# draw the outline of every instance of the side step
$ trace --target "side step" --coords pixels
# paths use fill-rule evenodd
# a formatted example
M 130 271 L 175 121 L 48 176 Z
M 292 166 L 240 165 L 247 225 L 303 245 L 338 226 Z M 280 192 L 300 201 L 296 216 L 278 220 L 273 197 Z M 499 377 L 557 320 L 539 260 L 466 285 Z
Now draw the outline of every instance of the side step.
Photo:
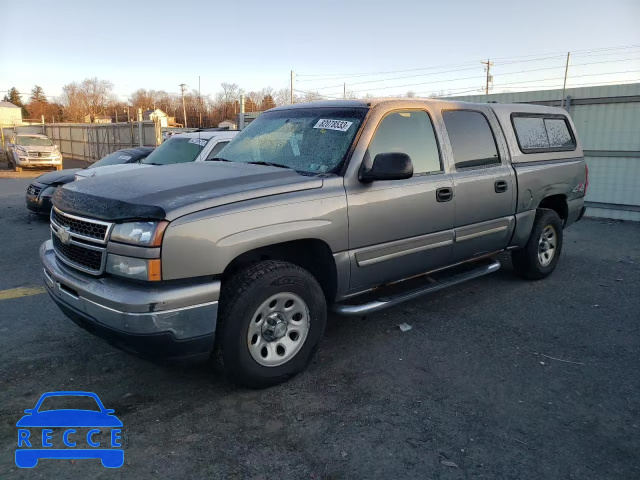
M 380 297 L 358 305 L 337 303 L 332 306 L 332 311 L 340 315 L 351 316 L 360 316 L 379 311 L 433 292 L 455 285 L 498 271 L 501 265 L 498 261 L 492 259 L 479 264 L 465 266 L 465 270 L 461 271 L 455 268 L 438 272 L 434 276 L 440 277 L 435 280 L 429 276 L 426 278 L 433 283 L 409 290 L 402 291 L 398 293 Z M 363 297 L 372 297 L 369 295 L 363 295 Z M 455 273 L 451 272 L 456 269 Z

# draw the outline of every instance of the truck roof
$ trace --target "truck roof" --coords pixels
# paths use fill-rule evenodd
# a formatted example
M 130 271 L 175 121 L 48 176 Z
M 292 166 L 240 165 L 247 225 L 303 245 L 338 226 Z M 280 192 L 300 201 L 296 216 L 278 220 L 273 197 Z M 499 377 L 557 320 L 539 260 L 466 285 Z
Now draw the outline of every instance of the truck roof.
M 515 111 L 533 113 L 562 113 L 566 115 L 566 111 L 560 108 L 520 103 L 516 104 L 474 103 L 447 99 L 431 98 L 380 97 L 382 98 L 373 98 L 350 100 L 326 100 L 300 103 L 285 105 L 271 109 L 272 111 L 305 108 L 371 108 L 379 106 L 386 106 L 393 109 L 395 103 L 400 108 L 405 108 L 412 105 L 418 106 L 427 104 L 450 105 L 455 105 L 461 107 L 472 107 L 476 105 L 491 108 L 496 112 L 511 112 Z

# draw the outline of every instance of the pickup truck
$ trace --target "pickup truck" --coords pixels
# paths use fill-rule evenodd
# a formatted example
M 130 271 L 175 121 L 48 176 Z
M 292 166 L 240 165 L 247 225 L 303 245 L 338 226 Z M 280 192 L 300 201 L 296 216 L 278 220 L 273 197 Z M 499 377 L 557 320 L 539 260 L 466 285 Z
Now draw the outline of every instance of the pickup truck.
M 563 245 L 563 229 L 582 218 L 589 175 L 573 124 L 565 109 L 531 105 L 479 104 L 438 100 L 397 99 L 308 102 L 265 111 L 210 161 L 112 174 L 71 183 L 55 192 L 51 217 L 51 239 L 40 248 L 47 290 L 64 313 L 76 323 L 121 348 L 146 356 L 210 356 L 216 367 L 234 381 L 255 388 L 278 384 L 307 367 L 323 335 L 328 312 L 361 316 L 500 269 L 494 255 L 510 250 L 515 272 L 532 281 L 547 277 L 556 268 Z

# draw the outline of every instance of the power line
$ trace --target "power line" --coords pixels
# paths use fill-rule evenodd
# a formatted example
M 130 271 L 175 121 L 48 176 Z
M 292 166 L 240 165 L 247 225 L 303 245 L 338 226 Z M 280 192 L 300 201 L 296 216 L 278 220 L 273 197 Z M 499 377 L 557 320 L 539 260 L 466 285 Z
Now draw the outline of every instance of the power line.
M 439 68 L 446 68 L 462 66 L 467 66 L 477 61 L 469 61 L 464 63 L 435 66 L 402 70 L 395 70 L 371 72 L 339 73 L 305 74 L 297 74 L 298 77 L 326 77 L 322 80 L 328 80 L 330 76 L 334 79 L 361 76 L 369 76 L 396 73 L 403 73 L 415 71 L 438 69 Z M 517 62 L 505 62 L 502 64 L 525 62 L 562 57 L 563 59 L 567 52 L 552 52 L 554 53 L 535 54 L 519 56 L 505 57 L 497 57 L 495 61 L 515 59 L 529 59 L 531 60 L 520 60 Z M 574 50 L 575 55 L 582 55 L 597 52 L 604 52 L 618 50 L 631 49 L 640 48 L 639 44 L 614 47 L 607 47 L 595 49 Z M 532 57 L 540 57 L 535 59 L 530 59 Z

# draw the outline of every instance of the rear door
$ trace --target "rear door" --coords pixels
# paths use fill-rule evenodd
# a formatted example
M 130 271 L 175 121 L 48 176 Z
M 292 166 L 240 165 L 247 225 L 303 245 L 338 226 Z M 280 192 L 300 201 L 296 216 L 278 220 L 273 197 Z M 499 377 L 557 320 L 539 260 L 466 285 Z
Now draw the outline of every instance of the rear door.
M 452 174 L 455 203 L 455 242 L 453 247 L 452 262 L 458 262 L 506 248 L 514 226 L 513 215 L 516 201 L 514 172 L 509 163 L 508 152 L 497 119 L 488 108 L 479 106 L 472 109 L 451 109 L 441 111 L 454 159 Z

